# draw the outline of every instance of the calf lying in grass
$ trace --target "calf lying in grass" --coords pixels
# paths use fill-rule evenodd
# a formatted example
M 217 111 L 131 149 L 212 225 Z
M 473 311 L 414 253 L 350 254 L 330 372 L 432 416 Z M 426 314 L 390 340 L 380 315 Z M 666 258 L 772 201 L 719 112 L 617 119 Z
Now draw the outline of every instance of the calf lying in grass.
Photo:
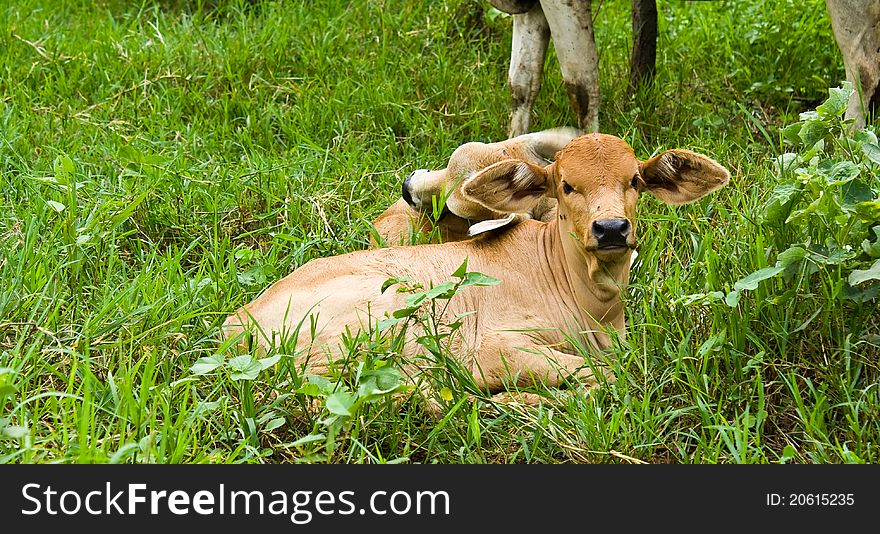
M 727 184 L 729 172 L 710 158 L 684 150 L 670 150 L 642 163 L 624 140 L 609 135 L 591 134 L 573 139 L 547 167 L 517 158 L 500 161 L 462 180 L 461 197 L 493 213 L 528 213 L 547 198 L 557 201 L 556 216 L 548 221 L 525 220 L 501 232 L 492 232 L 459 242 L 366 250 L 309 261 L 227 318 L 223 326 L 225 336 L 242 339 L 250 336 L 260 349 L 270 348 L 281 338 L 296 338 L 297 357 L 305 360 L 309 373 L 322 374 L 344 356 L 343 343 L 348 333 L 374 326 L 379 319 L 408 306 L 405 293 L 383 290 L 387 279 L 404 278 L 429 286 L 447 278 L 466 258 L 470 268 L 502 281 L 499 285 L 467 287 L 449 301 L 438 321 L 461 323 L 451 344 L 452 352 L 481 388 L 495 393 L 512 384 L 558 386 L 571 377 L 585 384 L 596 384 L 594 372 L 576 348 L 582 345 L 598 352 L 611 346 L 611 333 L 625 334 L 624 306 L 621 298 L 630 275 L 630 257 L 636 245 L 636 207 L 639 194 L 645 191 L 670 204 L 691 202 Z M 423 350 L 413 335 L 407 338 L 401 350 L 405 356 L 415 356 Z

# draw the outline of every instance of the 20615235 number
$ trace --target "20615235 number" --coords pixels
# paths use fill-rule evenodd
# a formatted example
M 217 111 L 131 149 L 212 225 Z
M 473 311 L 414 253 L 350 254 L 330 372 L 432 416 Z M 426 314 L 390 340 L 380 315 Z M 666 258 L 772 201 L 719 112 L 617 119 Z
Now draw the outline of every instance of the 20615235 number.
M 789 506 L 850 506 L 854 505 L 854 494 L 850 493 L 793 493 L 789 495 Z

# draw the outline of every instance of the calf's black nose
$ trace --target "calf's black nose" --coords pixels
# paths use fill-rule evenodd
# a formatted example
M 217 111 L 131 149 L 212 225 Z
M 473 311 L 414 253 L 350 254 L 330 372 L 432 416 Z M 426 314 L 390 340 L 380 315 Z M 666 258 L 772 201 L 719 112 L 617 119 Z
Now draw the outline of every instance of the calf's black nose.
M 413 206 L 413 200 L 411 194 L 409 190 L 409 185 L 413 176 L 416 172 L 413 172 L 405 179 L 402 185 L 402 196 L 405 201 L 411 206 Z
M 613 247 L 623 247 L 627 246 L 627 239 L 630 233 L 631 226 L 627 219 L 616 218 L 618 219 L 602 219 L 594 221 L 592 225 L 592 231 L 598 243 L 598 248 Z

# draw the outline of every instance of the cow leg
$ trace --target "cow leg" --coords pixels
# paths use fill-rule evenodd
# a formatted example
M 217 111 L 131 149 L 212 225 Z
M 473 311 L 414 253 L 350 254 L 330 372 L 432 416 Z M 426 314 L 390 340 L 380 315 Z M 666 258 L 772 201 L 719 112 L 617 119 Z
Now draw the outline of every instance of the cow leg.
M 649 84 L 653 78 L 656 66 L 656 49 L 658 30 L 656 0 L 632 0 L 632 25 L 633 47 L 631 57 L 630 84 L 628 91 L 632 95 L 642 83 Z
M 540 4 L 536 3 L 532 9 L 525 13 L 513 15 L 513 31 L 509 77 L 509 83 L 512 102 L 512 111 L 509 136 L 514 137 L 529 132 L 530 113 L 541 86 L 541 79 L 545 57 L 550 37 L 550 30 Z
M 865 125 L 866 113 L 880 101 L 880 92 L 877 87 L 880 82 L 880 4 L 875 0 L 825 0 L 829 14 L 835 39 L 843 57 L 847 80 L 853 84 L 855 91 L 850 99 L 846 113 L 846 119 L 855 119 L 854 128 L 861 128 Z
M 598 58 L 593 29 L 591 14 L 591 0 L 544 0 L 542 4 L 545 16 L 549 25 L 557 56 L 559 60 L 563 78 L 570 100 L 578 119 L 578 127 L 585 132 L 598 132 L 599 83 L 598 70 Z
M 548 347 L 534 344 L 527 336 L 516 334 L 510 335 L 494 335 L 484 337 L 477 353 L 472 372 L 478 385 L 494 392 L 502 391 L 509 385 L 528 387 L 539 385 L 547 387 L 559 387 L 572 380 L 590 388 L 599 384 L 593 370 L 581 356 L 564 353 Z M 614 376 L 603 370 L 603 374 L 608 378 Z

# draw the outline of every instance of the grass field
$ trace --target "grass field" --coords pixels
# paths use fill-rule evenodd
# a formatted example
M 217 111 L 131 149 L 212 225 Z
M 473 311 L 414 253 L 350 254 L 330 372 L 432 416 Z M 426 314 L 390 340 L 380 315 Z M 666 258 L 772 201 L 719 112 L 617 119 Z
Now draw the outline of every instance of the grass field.
M 0 4 L 0 397 L 0 461 L 17 463 L 340 462 L 510 463 L 517 462 L 831 463 L 880 461 L 880 316 L 872 270 L 871 199 L 880 196 L 876 139 L 859 138 L 863 151 L 848 151 L 838 118 L 823 116 L 824 149 L 783 143 L 782 129 L 822 103 L 845 76 L 822 1 L 661 2 L 657 83 L 626 98 L 630 41 L 629 0 L 604 0 L 595 16 L 602 89 L 601 130 L 627 139 L 642 159 L 668 148 L 687 148 L 709 155 L 731 169 L 732 185 L 693 205 L 674 208 L 643 198 L 640 249 L 627 299 L 628 337 L 607 359 L 618 381 L 584 395 L 544 392 L 560 400 L 531 409 L 463 397 L 437 422 L 413 400 L 402 404 L 378 394 L 350 411 L 331 404 L 323 385 L 305 380 L 288 354 L 236 360 L 220 351 L 218 327 L 227 314 L 309 259 L 365 248 L 371 220 L 399 196 L 399 184 L 412 169 L 441 167 L 459 143 L 504 139 L 508 123 L 507 67 L 512 21 L 479 1 L 160 1 L 19 0 Z M 535 130 L 575 123 L 551 49 L 531 128 Z M 825 158 L 849 161 L 859 177 L 814 184 Z M 773 164 L 783 152 L 801 152 L 803 174 Z M 812 194 L 839 202 L 792 212 Z M 381 348 L 362 349 L 353 357 L 382 360 Z M 848 284 L 850 272 L 867 272 L 867 282 Z M 776 185 L 798 182 L 795 197 Z M 853 194 L 866 206 L 856 218 Z

